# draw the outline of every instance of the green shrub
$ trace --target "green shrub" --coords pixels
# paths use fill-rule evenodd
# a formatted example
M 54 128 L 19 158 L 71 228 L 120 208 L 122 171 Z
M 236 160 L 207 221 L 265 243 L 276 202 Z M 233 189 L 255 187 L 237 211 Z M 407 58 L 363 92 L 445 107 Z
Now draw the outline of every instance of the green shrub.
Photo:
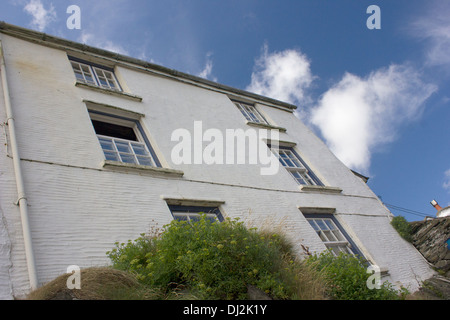
M 412 242 L 411 226 L 407 220 L 402 216 L 396 216 L 391 220 L 391 225 L 395 228 L 402 238 L 409 242 Z
M 247 299 L 247 285 L 254 285 L 274 298 L 281 299 L 308 298 L 304 295 L 313 292 L 309 297 L 316 300 L 321 286 L 311 280 L 311 270 L 295 261 L 290 245 L 282 236 L 267 232 L 259 232 L 255 229 L 248 229 L 239 220 L 227 220 L 220 223 L 212 222 L 203 215 L 199 221 L 191 223 L 174 221 L 165 227 L 164 232 L 158 237 L 147 237 L 143 235 L 136 240 L 120 244 L 116 242 L 116 248 L 107 253 L 116 268 L 136 273 L 139 280 L 152 287 L 164 289 L 168 291 L 176 287 L 188 288 L 189 292 L 200 299 Z M 312 284 L 299 283 L 306 278 Z
M 367 272 L 367 263 L 363 260 L 352 255 L 342 253 L 336 256 L 330 251 L 325 251 L 318 255 L 312 255 L 307 259 L 307 263 L 315 267 L 327 280 L 327 293 L 332 299 L 341 300 L 396 300 L 401 298 L 404 294 L 404 290 L 398 291 L 386 280 L 379 289 L 369 289 L 367 285 L 367 281 L 371 274 Z

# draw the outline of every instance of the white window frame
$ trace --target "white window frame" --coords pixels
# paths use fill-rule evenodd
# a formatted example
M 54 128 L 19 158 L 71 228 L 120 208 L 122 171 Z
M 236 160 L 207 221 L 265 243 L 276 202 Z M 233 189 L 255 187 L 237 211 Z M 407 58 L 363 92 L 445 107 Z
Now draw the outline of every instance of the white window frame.
M 113 71 L 100 66 L 84 63 L 80 61 L 70 60 L 71 64 L 77 80 L 88 85 L 93 85 L 105 89 L 122 92 L 122 89 Z M 90 77 L 92 81 L 88 79 Z
M 335 223 L 332 218 L 320 217 L 315 218 L 307 218 L 308 221 L 325 245 L 327 249 L 331 249 L 332 254 L 336 256 L 341 252 L 347 254 L 356 255 L 351 248 L 351 244 L 346 237 Z
M 134 164 L 152 166 L 156 166 L 155 162 L 151 156 L 150 152 L 147 147 L 145 143 L 137 141 L 129 140 L 107 136 L 97 134 L 97 136 L 104 152 L 106 160 Z M 105 145 L 109 142 L 112 149 L 106 149 Z M 137 148 L 143 149 L 143 153 L 137 153 Z M 126 145 L 127 151 L 122 150 L 124 145 Z
M 199 219 L 200 215 L 200 213 L 184 212 L 175 212 L 174 211 L 173 216 L 175 220 L 191 222 L 192 220 L 196 221 Z M 217 215 L 218 214 L 211 214 L 205 213 L 206 218 L 207 218 L 212 221 L 219 221 Z
M 236 101 L 233 101 L 233 102 L 241 112 L 247 120 L 253 123 L 263 124 L 270 125 L 263 115 L 257 110 L 255 106 L 250 104 Z
M 211 222 L 220 222 L 224 220 L 223 216 L 219 207 L 214 206 L 214 207 L 195 206 L 173 205 L 168 205 L 174 219 L 180 221 L 186 221 L 190 224 L 192 220 L 195 221 L 199 220 L 201 214 L 205 215 Z
M 290 148 L 277 148 L 271 147 L 271 151 L 277 156 L 280 162 L 283 166 L 299 184 L 304 185 L 319 185 L 317 181 L 309 174 L 309 170 L 304 166 L 301 160 L 297 154 Z
M 150 146 L 148 145 L 149 143 L 142 133 L 142 128 L 139 128 L 140 125 L 138 120 L 131 119 L 90 111 L 89 113 L 91 120 L 118 125 L 131 128 L 136 136 L 137 141 L 120 138 L 116 137 L 97 134 L 96 135 L 105 157 L 107 161 L 113 161 L 123 163 L 156 167 L 160 167 L 160 163 Z M 128 145 L 128 150 L 124 151 L 123 146 Z M 110 148 L 106 148 L 106 143 L 110 142 Z M 140 153 L 136 151 L 139 148 L 144 151 Z M 110 157 L 114 154 L 114 158 Z M 129 160 L 133 158 L 133 162 Z

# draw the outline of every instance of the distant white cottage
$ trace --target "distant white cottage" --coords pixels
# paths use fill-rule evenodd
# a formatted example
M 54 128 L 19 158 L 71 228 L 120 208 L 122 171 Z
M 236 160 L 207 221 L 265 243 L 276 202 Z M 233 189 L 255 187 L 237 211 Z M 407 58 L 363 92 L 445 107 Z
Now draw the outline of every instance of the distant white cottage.
M 302 244 L 312 252 L 320 252 L 328 248 L 360 255 L 383 270 L 383 279 L 416 290 L 420 281 L 432 276 L 433 272 L 418 251 L 400 237 L 390 224 L 391 214 L 362 179 L 340 162 L 321 141 L 293 113 L 297 106 L 233 88 L 139 60 L 0 22 L 1 65 L 0 112 L 0 298 L 9 299 L 22 296 L 66 271 L 69 266 L 89 267 L 109 264 L 106 254 L 116 243 L 136 238 L 157 224 L 161 227 L 174 219 L 189 220 L 197 218 L 200 212 L 206 212 L 211 219 L 239 218 L 255 226 L 271 224 L 282 228 L 302 255 Z

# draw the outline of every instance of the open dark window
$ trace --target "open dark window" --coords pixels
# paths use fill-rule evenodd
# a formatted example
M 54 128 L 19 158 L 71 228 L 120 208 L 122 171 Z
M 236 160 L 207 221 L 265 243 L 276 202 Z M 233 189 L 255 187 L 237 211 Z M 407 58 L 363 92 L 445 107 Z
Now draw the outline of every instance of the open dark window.
M 159 167 L 160 163 L 157 158 L 147 138 L 139 121 L 118 116 L 110 115 L 103 113 L 94 111 L 90 111 L 91 120 L 97 136 L 104 153 L 106 160 L 132 164 Z

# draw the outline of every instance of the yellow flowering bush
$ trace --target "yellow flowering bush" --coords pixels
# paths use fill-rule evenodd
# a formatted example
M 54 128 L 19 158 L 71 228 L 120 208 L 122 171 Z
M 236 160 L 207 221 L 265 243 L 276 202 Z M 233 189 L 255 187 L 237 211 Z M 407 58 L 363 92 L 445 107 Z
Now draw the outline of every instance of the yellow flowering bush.
M 296 278 L 295 272 L 298 272 L 298 264 L 291 263 L 295 260 L 290 244 L 280 235 L 259 232 L 255 229 L 248 229 L 238 220 L 226 220 L 222 222 L 212 222 L 203 215 L 200 220 L 195 222 L 174 221 L 165 227 L 164 231 L 158 237 L 147 237 L 143 235 L 134 241 L 120 244 L 116 242 L 116 247 L 107 254 L 116 268 L 136 273 L 139 280 L 150 286 L 165 290 L 171 290 L 175 286 L 181 285 L 190 289 L 198 297 L 202 299 L 247 299 L 247 285 L 253 285 L 277 299 L 289 299 L 297 297 L 295 285 L 291 280 Z

